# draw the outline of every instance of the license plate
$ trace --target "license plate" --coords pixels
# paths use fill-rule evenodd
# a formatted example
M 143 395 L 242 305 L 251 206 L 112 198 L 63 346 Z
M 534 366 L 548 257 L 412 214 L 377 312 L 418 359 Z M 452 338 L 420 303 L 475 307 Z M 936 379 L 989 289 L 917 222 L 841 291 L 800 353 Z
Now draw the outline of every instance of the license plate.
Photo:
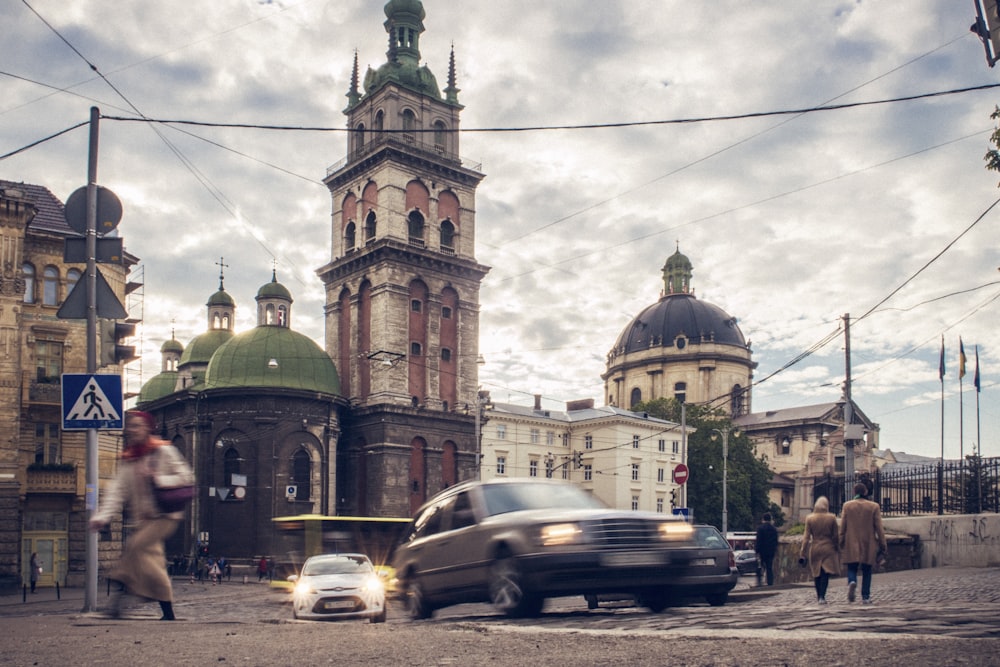
M 328 601 L 324 603 L 324 609 L 336 609 L 353 608 L 355 605 L 353 601 L 349 600 L 341 600 L 337 601 Z
M 627 567 L 663 565 L 664 559 L 662 555 L 654 553 L 636 552 L 629 552 L 627 553 L 615 553 L 603 554 L 601 558 L 602 565 L 610 567 Z
M 717 563 L 714 558 L 702 558 L 700 559 L 694 559 L 689 563 L 693 566 L 713 566 Z

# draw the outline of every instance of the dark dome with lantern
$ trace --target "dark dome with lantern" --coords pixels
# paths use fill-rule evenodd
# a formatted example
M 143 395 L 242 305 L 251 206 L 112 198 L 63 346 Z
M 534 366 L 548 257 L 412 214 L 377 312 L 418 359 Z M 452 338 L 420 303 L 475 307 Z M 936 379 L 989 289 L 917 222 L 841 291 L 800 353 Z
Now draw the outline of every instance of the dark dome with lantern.
M 735 318 L 717 306 L 697 299 L 689 287 L 692 271 L 691 261 L 678 251 L 668 259 L 663 268 L 664 294 L 658 301 L 642 310 L 621 332 L 611 352 L 611 356 L 639 352 L 656 347 L 676 347 L 682 349 L 688 345 L 704 343 L 726 344 L 746 348 L 747 344 Z

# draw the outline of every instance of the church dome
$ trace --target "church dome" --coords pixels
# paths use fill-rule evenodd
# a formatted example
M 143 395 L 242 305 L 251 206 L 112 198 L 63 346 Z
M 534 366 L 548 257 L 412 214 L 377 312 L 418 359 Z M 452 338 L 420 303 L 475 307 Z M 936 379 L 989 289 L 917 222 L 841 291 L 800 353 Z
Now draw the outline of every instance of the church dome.
M 191 363 L 207 364 L 217 349 L 234 336 L 234 331 L 226 329 L 208 330 L 192 339 L 184 350 L 179 362 L 180 367 Z
M 175 353 L 179 355 L 183 354 L 184 348 L 180 342 L 173 338 L 165 342 L 164 342 L 160 349 L 161 353 Z
M 276 281 L 276 277 L 273 277 L 272 281 L 262 285 L 257 294 L 257 299 L 266 299 L 279 298 L 284 299 L 291 303 L 293 300 L 289 290 L 283 285 Z
M 331 359 L 316 343 L 306 336 L 287 328 L 271 326 L 259 326 L 252 330 L 238 334 L 218 348 L 208 365 L 205 377 L 205 388 L 269 387 L 319 392 L 336 395 L 340 392 L 339 376 Z
M 137 401 L 138 405 L 154 401 L 175 392 L 178 375 L 177 371 L 163 371 L 149 380 L 141 387 Z
M 235 307 L 235 302 L 232 296 L 228 294 L 225 290 L 220 288 L 220 289 L 210 297 L 206 305 L 210 307 L 215 306 L 224 306 Z
M 657 302 L 645 308 L 622 331 L 615 344 L 613 352 L 618 355 L 643 351 L 655 347 L 675 347 L 682 348 L 689 344 L 709 343 L 734 345 L 745 349 L 746 342 L 735 318 L 717 306 L 699 300 L 691 293 L 668 294 Z

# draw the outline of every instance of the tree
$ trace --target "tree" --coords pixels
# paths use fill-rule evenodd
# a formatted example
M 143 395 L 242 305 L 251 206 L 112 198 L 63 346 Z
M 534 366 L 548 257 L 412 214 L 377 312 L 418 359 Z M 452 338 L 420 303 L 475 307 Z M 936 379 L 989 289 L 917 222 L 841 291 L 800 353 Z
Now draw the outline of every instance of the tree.
M 696 522 L 722 526 L 722 440 L 712 440 L 713 429 L 734 428 L 732 422 L 721 410 L 687 404 L 685 418 L 689 431 L 687 439 L 687 464 L 690 471 L 687 483 L 687 502 Z M 768 495 L 773 474 L 764 459 L 756 456 L 752 445 L 746 435 L 730 433 L 728 443 L 727 498 L 729 531 L 753 531 L 762 515 L 774 509 Z M 674 398 L 660 398 L 634 405 L 632 410 L 679 423 L 681 419 L 681 404 Z

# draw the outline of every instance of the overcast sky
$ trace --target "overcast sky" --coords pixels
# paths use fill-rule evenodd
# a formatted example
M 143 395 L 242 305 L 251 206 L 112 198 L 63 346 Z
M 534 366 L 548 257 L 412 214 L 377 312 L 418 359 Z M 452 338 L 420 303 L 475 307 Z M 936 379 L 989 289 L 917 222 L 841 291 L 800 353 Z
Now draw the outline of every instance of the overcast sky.
M 603 405 L 600 375 L 618 334 L 641 309 L 659 299 L 663 261 L 679 247 L 693 261 L 695 294 L 736 316 L 757 362 L 754 411 L 839 400 L 846 370 L 841 317 L 850 313 L 854 399 L 881 428 L 881 447 L 930 457 L 941 454 L 941 388 L 937 364 L 943 335 L 947 351 L 944 411 L 945 455 L 952 459 L 978 442 L 973 352 L 977 344 L 982 372 L 980 415 L 984 455 L 1000 456 L 997 223 L 1000 175 L 983 168 L 1000 90 L 990 89 L 798 114 L 760 114 L 881 101 L 997 84 L 999 70 L 989 69 L 981 42 L 968 30 L 975 14 L 972 0 L 759 2 L 658 0 L 427 0 L 421 56 L 444 88 L 453 44 L 463 113 L 460 154 L 487 174 L 477 193 L 477 260 L 492 267 L 481 290 L 481 383 L 498 401 L 528 403 L 537 392 L 553 410 L 568 400 L 591 397 Z M 344 110 L 355 50 L 362 70 L 386 62 L 383 0 L 229 0 L 195 1 L 4 0 L 0 5 L 0 154 L 6 154 L 86 121 L 93 105 L 105 116 L 323 128 L 331 131 L 286 131 L 152 124 L 107 118 L 101 120 L 98 182 L 120 195 L 126 213 L 119 229 L 128 250 L 142 259 L 143 279 L 143 378 L 160 371 L 159 347 L 173 328 L 182 344 L 206 329 L 205 302 L 218 286 L 219 258 L 225 256 L 225 287 L 237 301 L 237 331 L 254 326 L 256 290 L 276 271 L 293 296 L 292 327 L 323 343 L 323 288 L 314 271 L 330 260 L 330 196 L 321 179 L 346 153 Z M 87 127 L 82 127 L 0 161 L 0 178 L 44 185 L 63 200 L 87 181 Z M 608 124 L 619 127 L 496 132 L 472 130 Z M 970 360 L 961 385 L 958 374 L 959 335 Z M 960 386 L 964 388 L 964 437 L 960 438 Z

